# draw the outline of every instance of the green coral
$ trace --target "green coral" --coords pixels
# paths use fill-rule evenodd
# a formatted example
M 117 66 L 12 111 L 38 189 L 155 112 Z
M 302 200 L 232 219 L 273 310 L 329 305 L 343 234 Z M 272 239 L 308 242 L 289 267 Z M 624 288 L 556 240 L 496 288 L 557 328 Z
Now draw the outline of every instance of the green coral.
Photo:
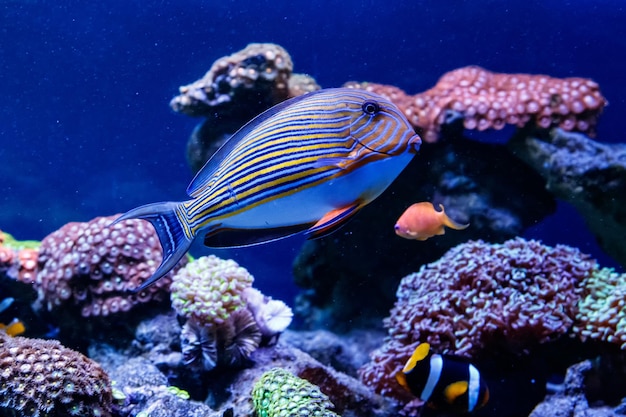
M 619 344 L 622 350 L 626 350 L 626 274 L 620 274 L 609 268 L 604 268 L 594 271 L 582 284 L 583 293 L 578 305 L 578 311 L 576 315 L 576 322 L 572 330 L 583 339 L 590 339 Z
M 326 395 L 322 393 L 318 387 L 305 380 L 300 378 L 281 368 L 274 368 L 264 373 L 253 387 L 252 395 L 254 408 L 258 417 L 281 417 L 294 416 L 337 417 L 338 415 L 328 409 L 334 407 Z
M 18 250 L 25 249 L 38 249 L 41 243 L 40 241 L 31 240 L 19 241 L 15 239 L 12 235 L 6 232 L 2 231 L 2 233 L 4 236 L 4 240 L 3 245 L 12 249 Z

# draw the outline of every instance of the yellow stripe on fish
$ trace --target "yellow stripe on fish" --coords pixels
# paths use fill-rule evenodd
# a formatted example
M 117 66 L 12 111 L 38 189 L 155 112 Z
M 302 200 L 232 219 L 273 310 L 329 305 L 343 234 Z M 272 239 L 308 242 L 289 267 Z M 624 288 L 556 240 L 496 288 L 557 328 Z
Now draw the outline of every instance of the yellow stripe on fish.
M 139 292 L 167 273 L 185 254 L 195 237 L 204 232 L 206 245 L 214 247 L 244 246 L 276 240 L 299 232 L 305 232 L 309 238 L 322 236 L 338 228 L 360 209 L 380 195 L 405 167 L 419 148 L 421 141 L 400 110 L 385 98 L 362 90 L 339 88 L 318 91 L 285 101 L 256 117 L 234 134 L 210 159 L 191 182 L 187 191 L 192 200 L 151 204 L 131 210 L 117 219 L 141 218 L 150 221 L 157 231 L 163 250 L 163 261 L 151 278 L 138 288 Z

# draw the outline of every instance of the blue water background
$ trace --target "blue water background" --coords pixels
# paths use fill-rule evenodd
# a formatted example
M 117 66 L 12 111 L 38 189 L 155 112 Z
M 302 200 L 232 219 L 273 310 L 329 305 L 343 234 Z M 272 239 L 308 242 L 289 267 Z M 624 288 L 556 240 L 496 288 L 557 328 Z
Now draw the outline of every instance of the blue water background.
M 626 88 L 626 14 L 623 1 L 460 1 L 230 1 L 6 1 L 0 2 L 0 227 L 22 239 L 40 239 L 70 221 L 87 221 L 97 216 L 118 213 L 148 202 L 185 199 L 185 189 L 192 175 L 185 161 L 185 142 L 198 120 L 172 112 L 167 105 L 180 86 L 200 78 L 217 58 L 235 52 L 251 42 L 275 42 L 289 50 L 297 71 L 312 74 L 323 87 L 338 86 L 349 80 L 365 80 L 396 85 L 413 94 L 430 88 L 444 72 L 474 63 L 499 72 L 543 73 L 558 77 L 580 76 L 596 79 L 610 103 L 599 123 L 598 138 L 603 141 L 623 141 Z M 258 287 L 275 295 L 285 294 L 291 286 L 290 266 L 301 241 L 297 238 L 253 248 L 230 251 L 222 256 L 234 256 L 256 276 Z M 611 263 L 599 250 L 576 211 L 561 203 L 558 212 L 528 232 L 527 237 L 539 237 L 549 244 L 568 243 Z

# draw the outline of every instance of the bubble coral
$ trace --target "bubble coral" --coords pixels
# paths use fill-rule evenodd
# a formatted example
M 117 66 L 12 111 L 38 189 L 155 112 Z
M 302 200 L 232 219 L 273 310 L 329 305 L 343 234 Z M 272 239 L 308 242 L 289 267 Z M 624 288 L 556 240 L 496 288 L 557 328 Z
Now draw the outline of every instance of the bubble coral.
M 254 278 L 245 268 L 241 267 L 233 260 L 224 260 L 212 255 L 198 258 L 188 264 L 174 275 L 170 289 L 172 306 L 180 316 L 188 319 L 193 317 L 200 323 L 207 323 L 218 324 L 224 321 L 235 311 L 245 307 L 245 301 L 242 296 L 243 289 L 251 287 Z
M 82 416 L 105 417 L 111 415 L 112 395 L 110 379 L 99 365 L 81 354 L 63 346 L 59 342 L 19 337 L 11 338 L 0 333 L 0 406 L 20 415 L 36 417 L 44 416 L 53 417 Z
M 335 417 L 338 415 L 328 409 L 334 407 L 326 395 L 322 393 L 318 387 L 300 378 L 281 368 L 273 368 L 263 374 L 253 387 L 252 394 L 253 405 L 257 415 L 261 417 L 271 417 L 292 416 Z
M 39 270 L 34 285 L 38 293 L 38 304 L 46 306 L 49 311 L 63 306 L 78 307 L 82 316 L 104 316 L 120 312 L 126 312 L 140 304 L 167 299 L 171 275 L 178 267 L 164 278 L 148 288 L 136 294 L 130 292 L 138 287 L 149 278 L 161 261 L 162 250 L 155 232 L 148 222 L 141 220 L 126 220 L 111 226 L 110 225 L 117 216 L 95 218 L 87 223 L 69 223 L 43 239 L 39 252 Z M 185 257 L 179 265 L 187 263 Z
M 578 131 L 593 135 L 597 119 L 607 102 L 600 92 L 598 84 L 591 80 L 583 78 L 555 78 L 544 75 L 494 73 L 477 66 L 467 66 L 444 74 L 433 88 L 412 96 L 396 87 L 370 83 L 348 83 L 349 87 L 360 88 L 380 94 L 388 98 L 402 110 L 423 139 L 427 142 L 434 142 L 438 139 L 441 126 L 452 120 L 462 118 L 465 129 L 502 129 L 507 123 L 520 127 L 531 121 L 541 128 L 558 126 L 567 131 Z
M 456 246 L 436 262 L 423 266 L 420 271 L 403 278 L 397 291 L 397 300 L 384 324 L 389 333 L 383 346 L 371 355 L 371 362 L 360 369 L 361 379 L 382 394 L 397 394 L 400 389 L 394 378 L 419 343 L 428 341 L 436 352 L 471 357 L 485 350 L 518 353 L 564 334 L 571 328 L 580 295 L 579 283 L 597 269 L 596 262 L 578 250 L 564 245 L 549 247 L 535 241 L 516 238 L 500 244 L 488 244 L 481 241 L 472 241 Z
M 592 273 L 582 284 L 582 297 L 578 304 L 578 310 L 576 314 L 576 322 L 573 328 L 573 332 L 579 335 L 584 340 L 588 339 L 604 341 L 619 344 L 622 350 L 626 349 L 626 273 L 620 274 L 609 268 L 602 268 Z

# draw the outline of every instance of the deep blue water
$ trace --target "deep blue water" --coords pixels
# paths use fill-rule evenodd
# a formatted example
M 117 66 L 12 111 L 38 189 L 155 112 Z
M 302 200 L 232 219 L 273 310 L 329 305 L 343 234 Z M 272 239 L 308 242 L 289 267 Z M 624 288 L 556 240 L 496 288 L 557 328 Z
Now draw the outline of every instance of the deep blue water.
M 40 239 L 69 221 L 86 221 L 94 217 L 121 212 L 147 202 L 185 199 L 185 189 L 192 175 L 185 162 L 185 143 L 197 120 L 171 112 L 167 104 L 180 86 L 200 78 L 215 59 L 241 49 L 249 42 L 275 42 L 289 50 L 297 71 L 312 74 L 323 87 L 338 86 L 352 79 L 394 84 L 414 94 L 431 87 L 445 71 L 474 63 L 495 71 L 543 73 L 558 77 L 579 76 L 596 79 L 610 103 L 599 123 L 598 138 L 604 141 L 623 141 L 623 118 L 626 113 L 626 84 L 622 81 L 626 70 L 626 11 L 621 0 L 539 1 L 329 1 L 126 1 L 91 2 L 15 1 L 0 1 L 0 205 L 0 227 L 20 238 Z M 261 288 L 272 282 L 290 282 L 289 267 L 300 240 L 229 252 L 255 274 Z M 557 214 L 529 232 L 528 236 L 543 238 L 546 243 L 569 243 L 602 258 L 583 222 L 571 208 L 563 204 Z

